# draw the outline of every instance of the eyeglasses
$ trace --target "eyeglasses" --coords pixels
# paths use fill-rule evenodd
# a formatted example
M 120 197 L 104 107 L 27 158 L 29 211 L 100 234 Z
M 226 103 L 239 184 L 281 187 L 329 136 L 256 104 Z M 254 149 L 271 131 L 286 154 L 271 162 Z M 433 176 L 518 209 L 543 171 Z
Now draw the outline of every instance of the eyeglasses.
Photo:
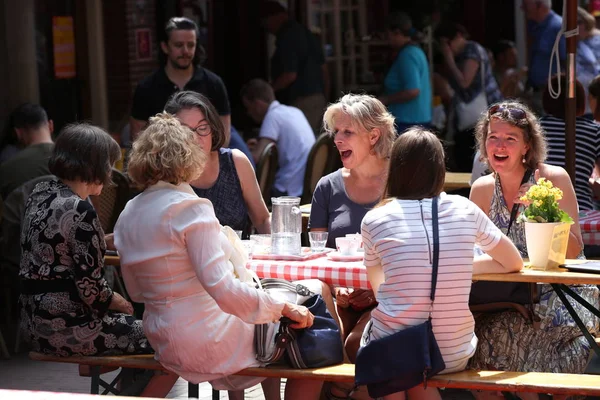
M 500 104 L 498 105 L 494 105 L 488 109 L 488 119 L 490 119 L 493 115 L 497 114 L 501 114 L 504 116 L 506 113 L 512 119 L 516 121 L 526 119 L 526 112 L 522 109 L 514 107 L 510 107 Z
M 200 124 L 194 128 L 190 128 L 191 130 L 197 134 L 202 137 L 208 136 L 211 132 L 210 131 L 210 126 L 206 123 L 202 123 Z

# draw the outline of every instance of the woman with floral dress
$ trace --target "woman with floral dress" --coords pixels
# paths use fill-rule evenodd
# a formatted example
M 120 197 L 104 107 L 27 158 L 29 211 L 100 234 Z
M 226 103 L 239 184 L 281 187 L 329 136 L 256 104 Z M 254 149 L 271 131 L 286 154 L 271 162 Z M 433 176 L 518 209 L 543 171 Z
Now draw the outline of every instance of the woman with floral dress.
M 578 220 L 577 203 L 574 189 L 569 176 L 563 168 L 546 164 L 546 140 L 537 118 L 525 105 L 513 100 L 492 105 L 476 126 L 477 145 L 483 160 L 493 172 L 476 180 L 471 190 L 471 198 L 514 243 L 523 257 L 527 257 L 524 223 L 510 223 L 513 204 L 522 210 L 521 198 L 529 187 L 540 177 L 546 178 L 563 191 L 563 199 L 559 201 L 560 207 L 573 218 L 567 252 L 567 258 L 576 258 L 582 255 L 583 244 Z M 533 313 L 540 324 L 534 324 L 519 312 L 505 311 L 494 313 L 481 313 L 476 319 L 476 334 L 479 339 L 479 345 L 470 363 L 470 368 L 533 372 L 581 373 L 586 367 L 590 346 L 565 307 L 550 285 L 542 284 L 539 288 L 539 302 L 533 305 Z M 572 289 L 591 304 L 597 306 L 599 297 L 598 287 L 591 285 L 570 285 Z M 598 321 L 587 309 L 575 302 L 571 302 L 574 308 L 592 334 L 598 331 Z
M 99 195 L 104 185 L 109 182 L 113 163 L 120 158 L 120 147 L 103 129 L 87 124 L 74 124 L 64 128 L 58 138 L 49 163 L 50 170 L 57 178 L 37 184 L 27 202 L 21 233 L 22 256 L 20 265 L 22 321 L 31 341 L 34 351 L 62 356 L 79 355 L 108 355 L 142 353 L 151 353 L 152 349 L 144 334 L 141 321 L 132 316 L 133 306 L 117 293 L 113 292 L 104 278 L 104 257 L 106 246 L 104 235 L 98 216 L 91 203 L 86 200 L 90 195 Z

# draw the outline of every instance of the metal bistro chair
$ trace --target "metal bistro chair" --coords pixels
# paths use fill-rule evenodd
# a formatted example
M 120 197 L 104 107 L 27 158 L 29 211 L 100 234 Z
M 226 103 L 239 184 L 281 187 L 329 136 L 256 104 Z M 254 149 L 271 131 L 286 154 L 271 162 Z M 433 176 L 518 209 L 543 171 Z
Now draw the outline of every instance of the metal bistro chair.
M 332 172 L 337 169 L 338 163 L 336 159 L 336 150 L 332 139 L 330 135 L 326 133 L 322 133 L 313 145 L 308 155 L 304 180 L 301 204 L 311 204 L 313 193 L 320 178 Z M 337 157 L 339 159 L 339 154 Z
M 261 154 L 258 161 L 256 171 L 257 178 L 263 198 L 269 210 L 271 206 L 271 193 L 278 165 L 278 151 L 275 143 L 271 142 L 266 145 Z

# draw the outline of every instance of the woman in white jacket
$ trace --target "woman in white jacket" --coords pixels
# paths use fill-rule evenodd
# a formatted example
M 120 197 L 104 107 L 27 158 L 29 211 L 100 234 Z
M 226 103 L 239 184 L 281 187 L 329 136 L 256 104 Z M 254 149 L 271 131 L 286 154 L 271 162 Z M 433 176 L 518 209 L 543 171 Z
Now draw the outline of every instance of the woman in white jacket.
M 144 329 L 160 363 L 173 373 L 151 381 L 143 395 L 165 396 L 179 375 L 190 382 L 210 381 L 215 389 L 239 390 L 255 385 L 261 378 L 230 376 L 245 368 L 258 365 L 253 347 L 254 325 L 270 322 L 285 316 L 296 322 L 292 327 L 300 329 L 311 326 L 314 316 L 304 307 L 279 301 L 238 279 L 229 260 L 234 249 L 221 230 L 210 201 L 198 197 L 188 184 L 202 172 L 206 156 L 195 142 L 193 131 L 181 125 L 177 119 L 167 114 L 161 114 L 151 119 L 150 125 L 133 144 L 128 171 L 132 180 L 146 189 L 127 204 L 115 227 L 115 245 L 120 254 L 122 271 L 127 289 L 132 299 L 145 304 Z M 285 399 L 304 398 L 318 398 L 321 383 L 288 380 Z

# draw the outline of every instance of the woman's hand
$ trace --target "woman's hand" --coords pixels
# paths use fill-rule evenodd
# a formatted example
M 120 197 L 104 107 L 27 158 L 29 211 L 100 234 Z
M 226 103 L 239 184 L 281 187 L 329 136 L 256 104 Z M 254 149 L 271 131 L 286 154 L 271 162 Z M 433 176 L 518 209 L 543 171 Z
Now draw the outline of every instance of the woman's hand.
M 112 300 L 109 306 L 109 309 L 114 311 L 121 312 L 126 314 L 133 315 L 134 310 L 132 304 L 121 296 L 118 292 L 113 292 Z
M 527 183 L 522 184 L 519 189 L 513 201 L 514 203 L 518 204 L 522 204 L 526 207 L 529 206 L 530 202 L 528 201 L 521 200 L 521 196 L 522 197 L 526 194 L 530 187 L 535 185 L 529 182 L 525 182 Z M 536 169 L 534 173 L 534 178 L 536 184 L 539 179 L 539 169 Z
M 114 243 L 114 233 L 110 233 L 105 235 L 105 239 L 106 245 L 107 250 L 116 250 Z
M 442 38 L 440 41 L 440 49 L 443 56 L 447 63 L 449 63 L 454 60 L 454 55 L 451 48 L 450 47 L 448 41 L 448 39 Z
M 312 326 L 314 320 L 314 316 L 307 308 L 303 306 L 290 303 L 286 303 L 282 311 L 282 315 L 286 317 L 295 322 L 295 323 L 290 325 L 291 328 L 296 329 L 300 329 L 307 328 Z
M 353 290 L 343 287 L 337 287 L 334 291 L 334 295 L 336 302 L 337 305 L 342 308 L 346 308 L 350 306 L 350 302 L 349 300 L 350 294 Z
M 355 310 L 360 311 L 365 309 L 376 303 L 374 292 L 370 290 L 359 289 L 352 292 L 349 296 L 349 302 L 351 307 Z

